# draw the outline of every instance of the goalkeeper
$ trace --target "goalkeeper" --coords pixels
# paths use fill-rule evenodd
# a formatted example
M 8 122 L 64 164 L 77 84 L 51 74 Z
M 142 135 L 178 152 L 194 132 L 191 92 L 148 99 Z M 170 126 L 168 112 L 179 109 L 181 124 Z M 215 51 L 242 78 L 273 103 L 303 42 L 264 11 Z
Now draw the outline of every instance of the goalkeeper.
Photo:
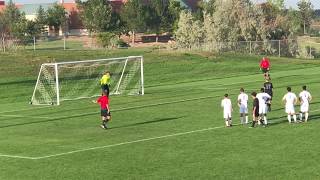
M 110 82 L 111 76 L 109 71 L 106 71 L 105 73 L 100 80 L 100 84 L 102 89 L 102 93 L 104 93 L 105 92 L 108 98 L 109 96 L 110 86 Z

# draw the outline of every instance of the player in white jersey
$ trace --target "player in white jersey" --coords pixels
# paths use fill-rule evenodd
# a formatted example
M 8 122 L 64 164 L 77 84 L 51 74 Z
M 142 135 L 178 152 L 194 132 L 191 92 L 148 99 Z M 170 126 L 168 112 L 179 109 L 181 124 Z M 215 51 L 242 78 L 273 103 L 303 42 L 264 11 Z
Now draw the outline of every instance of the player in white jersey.
M 284 95 L 283 99 L 282 99 L 285 103 L 285 111 L 288 115 L 288 122 L 291 123 L 291 117 L 292 115 L 295 123 L 297 122 L 297 118 L 296 117 L 294 105 L 297 103 L 297 98 L 295 94 L 291 92 L 291 87 L 287 87 L 287 89 L 288 93 Z
M 258 93 L 256 97 L 258 98 L 259 102 L 259 111 L 260 119 L 263 119 L 265 125 L 267 125 L 268 124 L 267 117 L 268 108 L 267 103 L 271 98 L 271 96 L 265 92 L 264 88 L 261 88 L 260 93 Z
M 248 95 L 245 93 L 243 88 L 240 89 L 240 94 L 238 96 L 238 103 L 240 115 L 240 120 L 241 124 L 248 124 Z
M 306 122 L 308 121 L 309 111 L 309 104 L 312 99 L 312 98 L 311 94 L 307 91 L 307 87 L 305 86 L 302 87 L 303 91 L 302 92 L 301 91 L 299 95 L 300 109 L 300 121 L 304 121 L 301 119 L 303 119 L 303 115 L 304 113 L 305 121 Z
M 225 93 L 224 98 L 221 102 L 221 107 L 225 110 L 223 111 L 224 115 L 224 116 L 226 127 L 231 127 L 232 125 L 232 105 L 231 101 L 228 97 L 228 94 L 226 94 Z

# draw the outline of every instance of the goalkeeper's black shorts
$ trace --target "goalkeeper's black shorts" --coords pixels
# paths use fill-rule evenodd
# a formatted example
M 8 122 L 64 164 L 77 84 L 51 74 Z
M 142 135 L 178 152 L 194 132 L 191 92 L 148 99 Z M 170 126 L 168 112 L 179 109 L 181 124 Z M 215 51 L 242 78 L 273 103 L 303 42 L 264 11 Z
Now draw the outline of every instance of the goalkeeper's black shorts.
M 109 97 L 109 85 L 105 84 L 107 85 L 101 85 L 102 91 L 105 92 L 108 97 Z

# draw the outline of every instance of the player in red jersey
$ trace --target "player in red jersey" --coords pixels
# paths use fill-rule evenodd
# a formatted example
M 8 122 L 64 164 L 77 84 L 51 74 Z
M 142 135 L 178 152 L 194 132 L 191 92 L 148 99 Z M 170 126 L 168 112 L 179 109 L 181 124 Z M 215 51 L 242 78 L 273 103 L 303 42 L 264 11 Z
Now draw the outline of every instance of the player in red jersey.
M 260 69 L 264 74 L 265 79 L 269 78 L 270 64 L 270 60 L 268 58 L 264 57 L 263 57 L 260 63 Z
M 97 99 L 98 100 L 93 102 L 96 103 L 100 104 L 101 110 L 102 123 L 101 126 L 103 129 L 107 129 L 107 121 L 108 123 L 111 119 L 111 116 L 109 106 L 109 99 L 107 95 L 107 92 L 103 92 L 102 96 Z

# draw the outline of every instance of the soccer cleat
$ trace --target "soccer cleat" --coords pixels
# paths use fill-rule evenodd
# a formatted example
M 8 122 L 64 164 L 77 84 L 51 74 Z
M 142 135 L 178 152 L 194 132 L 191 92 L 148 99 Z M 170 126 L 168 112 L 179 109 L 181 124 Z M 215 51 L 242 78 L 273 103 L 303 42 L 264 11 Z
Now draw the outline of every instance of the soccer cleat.
M 100 126 L 102 129 L 106 129 L 108 128 L 104 125 L 100 125 Z

